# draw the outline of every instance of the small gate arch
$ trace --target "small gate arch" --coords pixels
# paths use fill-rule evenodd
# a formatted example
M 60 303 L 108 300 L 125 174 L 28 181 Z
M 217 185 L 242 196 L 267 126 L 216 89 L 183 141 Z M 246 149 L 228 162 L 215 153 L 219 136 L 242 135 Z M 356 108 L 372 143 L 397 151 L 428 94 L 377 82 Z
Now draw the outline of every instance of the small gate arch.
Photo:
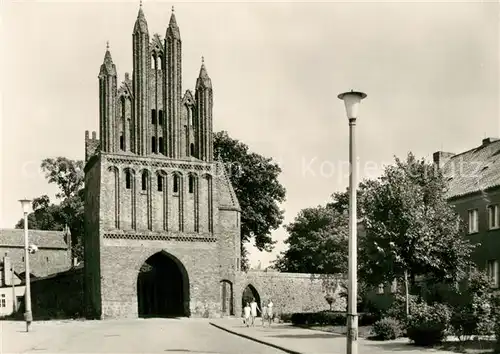
M 242 296 L 242 309 L 248 301 L 249 304 L 253 299 L 254 299 L 260 309 L 262 309 L 260 296 L 256 288 L 251 284 L 247 284 L 247 286 L 243 289 Z M 260 313 L 258 311 L 258 317 L 260 317 Z

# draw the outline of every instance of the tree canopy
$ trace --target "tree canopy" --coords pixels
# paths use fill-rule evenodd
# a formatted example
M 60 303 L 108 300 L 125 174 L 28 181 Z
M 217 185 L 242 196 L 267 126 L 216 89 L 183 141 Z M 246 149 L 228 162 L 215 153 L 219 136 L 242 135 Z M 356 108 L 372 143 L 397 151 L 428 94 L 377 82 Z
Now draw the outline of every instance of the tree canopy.
M 327 274 L 328 273 L 343 273 L 347 271 L 348 224 L 348 215 L 344 212 L 340 212 L 330 206 L 319 206 L 314 208 L 307 208 L 302 210 L 292 223 L 284 226 L 290 237 L 284 243 L 288 245 L 288 249 L 279 256 L 275 263 L 275 267 L 281 271 L 303 273 Z
M 358 216 L 365 231 L 358 233 L 358 259 L 360 279 L 370 285 L 376 285 L 402 278 L 407 274 L 412 278 L 423 276 L 436 282 L 452 282 L 464 277 L 471 264 L 470 255 L 474 247 L 461 234 L 461 225 L 460 218 L 446 199 L 447 184 L 440 171 L 431 163 L 416 159 L 414 155 L 410 153 L 405 160 L 395 159 L 395 164 L 386 167 L 381 178 L 363 181 L 357 190 L 358 206 Z M 332 194 L 332 201 L 323 206 L 303 209 L 291 224 L 285 226 L 289 235 L 286 242 L 289 248 L 277 258 L 276 267 L 283 271 L 317 273 L 347 271 L 347 248 L 349 191 Z
M 49 183 L 56 184 L 60 190 L 55 196 L 60 200 L 58 204 L 51 203 L 50 199 L 46 194 L 32 200 L 32 206 L 33 212 L 28 215 L 29 227 L 32 229 L 62 231 L 66 225 L 69 227 L 72 237 L 72 255 L 82 260 L 83 256 L 82 238 L 84 233 L 84 222 L 83 218 L 84 212 L 83 165 L 83 161 L 79 160 L 73 160 L 63 157 L 56 158 L 47 158 L 42 161 L 41 166 Z M 24 228 L 24 219 L 20 219 L 15 227 L 18 228 Z
M 253 239 L 255 246 L 260 250 L 271 251 L 276 241 L 272 239 L 271 232 L 279 227 L 283 221 L 283 212 L 278 204 L 285 201 L 286 190 L 277 179 L 282 169 L 271 159 L 250 151 L 247 145 L 229 136 L 225 131 L 214 133 L 214 156 L 225 164 L 228 170 L 230 178 L 241 207 L 241 233 L 242 247 Z M 246 257 L 242 249 L 242 261 L 246 261 Z M 246 263 L 241 266 L 246 267 Z
M 395 165 L 386 167 L 383 175 L 368 189 L 363 202 L 365 237 L 360 239 L 361 276 L 366 281 L 374 285 L 386 281 L 391 281 L 395 278 L 402 278 L 405 272 L 412 278 L 421 276 L 441 282 L 454 282 L 464 277 L 472 263 L 470 257 L 473 247 L 461 234 L 461 219 L 446 199 L 446 182 L 440 170 L 424 160 L 417 160 L 411 152 L 404 161 L 396 158 Z

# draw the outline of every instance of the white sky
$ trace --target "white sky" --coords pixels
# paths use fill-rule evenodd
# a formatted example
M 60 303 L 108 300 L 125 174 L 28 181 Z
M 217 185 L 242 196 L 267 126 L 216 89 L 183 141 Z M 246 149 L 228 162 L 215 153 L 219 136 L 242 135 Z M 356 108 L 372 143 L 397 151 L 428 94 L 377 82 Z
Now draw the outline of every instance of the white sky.
M 362 176 L 375 177 L 383 163 L 391 162 L 393 155 L 404 156 L 409 150 L 424 158 L 439 150 L 458 152 L 477 146 L 485 136 L 500 136 L 499 13 L 498 2 L 303 2 L 184 2 L 144 1 L 143 5 L 150 32 L 164 36 L 173 4 L 183 40 L 183 71 L 184 89 L 193 88 L 203 54 L 214 88 L 214 130 L 228 130 L 231 136 L 248 144 L 253 151 L 276 159 L 282 166 L 281 182 L 287 188 L 286 223 L 291 222 L 300 209 L 325 203 L 332 192 L 344 189 L 347 184 L 348 127 L 342 102 L 336 98 L 338 93 L 352 88 L 367 92 L 368 98 L 362 103 L 357 133 Z M 42 158 L 60 156 L 84 159 L 84 130 L 98 130 L 98 74 L 108 40 L 121 82 L 125 73 L 132 70 L 132 31 L 139 5 L 139 1 L 32 1 L 28 2 L 3 0 L 1 12 L 2 55 L 1 90 L 1 164 L 0 227 L 13 227 L 22 214 L 17 199 L 55 193 L 56 188 L 48 186 L 38 167 Z M 281 228 L 273 234 L 280 242 L 273 254 L 252 252 L 251 263 L 266 266 L 283 247 L 284 232 Z

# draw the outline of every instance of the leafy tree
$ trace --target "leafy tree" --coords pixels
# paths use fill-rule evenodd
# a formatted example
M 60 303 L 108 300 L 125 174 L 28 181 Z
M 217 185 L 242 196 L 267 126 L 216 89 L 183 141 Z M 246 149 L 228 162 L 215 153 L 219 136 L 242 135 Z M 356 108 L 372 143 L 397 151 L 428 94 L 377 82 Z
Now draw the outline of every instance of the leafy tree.
M 361 278 L 369 284 L 375 285 L 395 279 L 403 279 L 408 290 L 408 278 L 414 280 L 416 276 L 423 276 L 427 279 L 441 282 L 452 283 L 463 278 L 472 264 L 470 257 L 473 247 L 468 241 L 461 236 L 460 218 L 446 200 L 446 183 L 440 171 L 423 160 L 418 160 L 410 153 L 405 161 L 396 158 L 396 165 L 386 167 L 383 175 L 366 190 L 363 202 L 365 237 L 360 239 L 360 257 L 363 261 L 360 265 Z
M 59 231 L 64 229 L 65 225 L 69 227 L 72 237 L 72 252 L 73 256 L 83 260 L 83 254 L 82 239 L 84 235 L 84 227 L 83 214 L 84 210 L 83 167 L 83 161 L 75 160 L 71 160 L 64 157 L 44 159 L 41 164 L 41 168 L 45 172 L 45 176 L 50 183 L 55 183 L 61 191 L 55 195 L 60 200 L 59 204 L 54 204 L 50 202 L 50 198 L 46 195 L 34 199 L 32 203 L 33 212 L 28 215 L 28 220 L 30 228 L 34 229 Z M 15 228 L 24 228 L 24 219 L 20 219 Z
M 341 213 L 331 207 L 318 206 L 314 208 L 308 208 L 301 210 L 293 222 L 284 227 L 290 235 L 284 243 L 288 245 L 288 249 L 282 253 L 275 262 L 276 268 L 282 271 L 304 273 L 313 273 L 317 274 L 334 273 L 343 273 L 347 271 L 348 222 L 348 216 L 345 212 Z
M 230 137 L 225 131 L 214 133 L 214 154 L 216 158 L 224 163 L 229 171 L 229 176 L 240 204 L 241 209 L 242 269 L 247 269 L 247 260 L 244 245 L 253 239 L 255 246 L 260 250 L 271 251 L 276 241 L 272 241 L 271 231 L 276 230 L 283 221 L 283 213 L 278 204 L 285 201 L 286 189 L 277 181 L 282 169 L 271 159 L 249 151 L 248 145 Z
M 60 192 L 56 194 L 56 197 L 62 200 L 65 200 L 74 196 L 83 188 L 84 180 L 84 171 L 83 173 L 84 163 L 82 160 L 71 160 L 65 157 L 58 157 L 56 158 L 47 158 L 42 161 L 41 166 L 49 183 L 54 183 L 59 187 Z

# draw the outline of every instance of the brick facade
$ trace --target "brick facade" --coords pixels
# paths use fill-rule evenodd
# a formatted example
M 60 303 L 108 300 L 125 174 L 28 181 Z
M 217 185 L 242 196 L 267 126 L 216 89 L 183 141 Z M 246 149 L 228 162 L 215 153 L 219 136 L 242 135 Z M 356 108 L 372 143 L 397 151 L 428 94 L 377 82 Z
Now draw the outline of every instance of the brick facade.
M 494 282 L 495 287 L 500 287 L 500 157 L 500 138 L 485 138 L 480 145 L 470 150 L 456 154 L 443 152 L 434 153 L 434 161 L 441 169 L 449 184 L 449 188 L 447 196 L 450 204 L 454 206 L 464 223 L 466 228 L 464 236 L 473 244 L 477 245 L 472 257 L 479 269 L 485 270 Z M 475 212 L 470 217 L 469 212 Z M 469 225 L 474 222 L 474 226 Z
M 212 135 L 212 85 L 203 62 L 201 67 L 194 94 L 189 90 L 181 97 L 181 49 L 180 32 L 173 12 L 163 44 L 158 34 L 150 39 L 146 20 L 141 7 L 134 27 L 133 68 L 132 80 L 127 73 L 121 86 L 117 87 L 117 73 L 108 48 L 99 75 L 100 119 L 99 138 L 86 132 L 85 139 L 86 164 L 85 171 L 86 200 L 85 211 L 85 300 L 87 315 L 94 318 L 138 317 L 140 309 L 138 293 L 140 269 L 151 256 L 161 253 L 176 265 L 173 272 L 180 272 L 179 284 L 171 284 L 182 297 L 182 314 L 189 316 L 212 316 L 220 314 L 220 282 L 224 279 L 234 284 L 239 269 L 240 235 L 240 208 L 224 166 L 213 160 Z

